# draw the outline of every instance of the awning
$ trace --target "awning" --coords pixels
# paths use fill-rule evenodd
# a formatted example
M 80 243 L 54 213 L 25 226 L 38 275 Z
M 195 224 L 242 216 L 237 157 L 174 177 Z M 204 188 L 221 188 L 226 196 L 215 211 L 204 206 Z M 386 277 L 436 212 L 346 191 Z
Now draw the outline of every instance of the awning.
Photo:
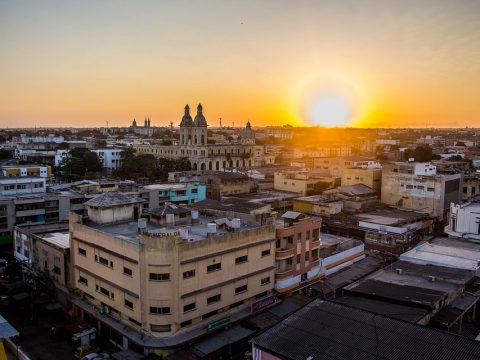
M 190 348 L 191 352 L 200 357 L 206 356 L 230 344 L 234 343 L 243 339 L 253 334 L 256 331 L 251 330 L 239 325 L 236 325 L 226 330 L 197 343 Z
M 20 335 L 19 334 L 19 332 L 8 322 L 0 315 L 0 339 L 8 338 L 16 336 Z

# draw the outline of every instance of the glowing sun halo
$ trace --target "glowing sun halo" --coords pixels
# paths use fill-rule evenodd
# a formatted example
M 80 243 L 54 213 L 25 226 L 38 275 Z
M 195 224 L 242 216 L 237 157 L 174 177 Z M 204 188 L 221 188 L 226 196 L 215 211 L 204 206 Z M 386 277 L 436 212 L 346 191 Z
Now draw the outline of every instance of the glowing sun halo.
M 310 124 L 330 127 L 339 126 L 349 126 L 355 121 L 358 115 L 357 102 L 357 97 L 352 87 L 344 83 L 340 83 L 336 82 L 327 84 L 311 86 L 307 91 L 307 96 L 304 97 L 304 107 L 303 111 L 305 120 Z

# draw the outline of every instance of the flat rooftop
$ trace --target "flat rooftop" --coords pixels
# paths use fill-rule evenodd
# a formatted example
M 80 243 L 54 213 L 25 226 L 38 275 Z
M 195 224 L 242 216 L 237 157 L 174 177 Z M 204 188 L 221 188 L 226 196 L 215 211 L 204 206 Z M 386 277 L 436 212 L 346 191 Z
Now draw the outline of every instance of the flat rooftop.
M 41 238 L 45 241 L 51 244 L 55 245 L 64 249 L 69 249 L 70 247 L 70 235 L 68 231 L 64 231 L 66 232 L 60 232 L 44 233 L 37 236 Z
M 311 196 L 307 196 L 297 197 L 293 200 L 295 200 L 312 203 L 322 203 L 339 202 L 342 200 L 338 199 L 337 199 L 332 196 L 322 195 L 313 195 Z
M 199 222 L 192 224 L 193 223 L 169 226 L 156 224 L 147 220 L 146 231 L 153 236 L 163 234 L 170 234 L 174 232 L 180 232 L 180 237 L 188 231 L 188 235 L 185 235 L 184 241 L 198 241 L 206 239 L 208 236 L 208 224 L 217 221 L 217 223 L 222 223 L 218 217 L 199 216 L 198 221 Z M 138 243 L 140 234 L 138 230 L 138 221 L 134 221 L 110 224 L 98 224 L 88 220 L 85 220 L 84 224 L 99 231 L 107 233 L 121 239 L 135 243 Z M 239 231 L 252 229 L 259 226 L 242 221 Z M 212 234 L 212 236 L 230 233 L 224 226 L 217 225 L 216 230 L 216 234 Z
M 354 239 L 341 236 L 338 235 L 323 233 L 324 232 L 320 233 L 321 244 L 325 246 L 330 246 L 339 244 L 347 242 L 353 242 L 357 241 L 360 245 L 361 241 Z
M 229 196 L 225 198 L 229 198 L 227 199 L 236 198 L 246 200 L 250 202 L 259 202 L 270 203 L 276 201 L 280 201 L 284 200 L 291 199 L 298 197 L 298 193 L 277 191 L 260 191 L 253 193 L 240 194 L 233 196 Z
M 412 211 L 408 211 L 392 208 L 380 208 L 369 212 L 353 215 L 360 221 L 368 222 L 383 225 L 388 225 L 393 226 L 416 222 L 425 219 L 425 214 Z
M 477 271 L 480 266 L 480 244 L 477 245 L 477 248 L 465 248 L 450 245 L 445 243 L 445 241 L 438 243 L 428 243 L 422 244 L 400 255 L 400 260 L 402 260 L 418 264 L 427 264 Z
M 163 191 L 168 190 L 182 190 L 187 188 L 187 184 L 165 183 L 167 184 L 155 184 L 147 185 L 143 186 L 144 189 L 151 190 L 159 190 Z
M 241 213 L 249 213 L 252 211 L 260 209 L 268 205 L 249 201 L 241 198 L 233 197 L 231 198 L 227 198 L 221 201 L 213 200 L 209 199 L 199 202 L 192 204 L 191 207 L 196 208 L 200 210 L 208 210 L 231 211 Z

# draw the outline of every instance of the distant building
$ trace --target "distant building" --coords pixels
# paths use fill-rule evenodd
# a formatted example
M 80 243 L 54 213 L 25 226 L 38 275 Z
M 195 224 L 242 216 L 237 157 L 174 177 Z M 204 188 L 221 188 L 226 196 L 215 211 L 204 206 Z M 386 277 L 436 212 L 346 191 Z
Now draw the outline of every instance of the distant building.
M 473 241 L 480 242 L 480 224 L 479 220 L 480 208 L 480 202 L 470 202 L 463 204 L 456 204 L 452 203 L 450 206 L 450 211 L 448 224 L 445 228 L 445 233 L 452 236 L 460 238 L 468 239 Z
M 356 167 L 350 168 L 344 168 L 342 172 L 342 178 L 341 182 L 342 186 L 348 185 L 363 184 L 373 189 L 379 194 L 381 190 L 382 169 L 376 169 Z
M 103 169 L 108 172 L 114 171 L 120 168 L 122 164 L 122 157 L 121 153 L 126 149 L 122 148 L 102 148 L 100 149 L 92 149 L 91 151 L 96 153 L 100 160 L 102 164 Z
M 421 211 L 437 217 L 442 220 L 449 209 L 450 202 L 460 203 L 462 198 L 462 184 L 463 176 L 461 173 L 453 174 L 437 174 L 435 166 L 429 163 L 392 163 L 384 165 L 382 176 L 381 201 L 386 204 L 403 208 Z
M 323 216 L 329 216 L 340 213 L 343 208 L 343 202 L 339 199 L 334 196 L 320 195 L 313 195 L 311 196 L 300 197 L 292 199 L 293 207 L 294 211 Z
M 16 164 L 9 163 L 1 165 L 1 170 L 4 177 L 35 176 L 46 178 L 50 178 L 52 175 L 51 168 L 49 165 L 33 164 Z
M 323 176 L 307 171 L 279 171 L 274 173 L 274 189 L 277 190 L 298 193 L 302 195 L 312 195 L 328 188 L 333 188 L 335 185 L 335 179 L 330 177 Z M 321 187 L 321 189 L 316 189 L 317 185 Z
M 14 232 L 14 255 L 16 259 L 28 265 L 35 271 L 49 278 L 65 290 L 69 284 L 70 258 L 69 252 L 70 244 L 68 228 L 68 222 L 52 224 L 22 227 L 15 227 Z
M 139 153 L 151 154 L 157 158 L 162 158 L 175 159 L 186 158 L 190 161 L 193 170 L 205 170 L 216 171 L 235 168 L 245 168 L 255 166 L 261 166 L 265 164 L 264 154 L 266 148 L 262 145 L 255 145 L 253 130 L 249 122 L 242 133 L 240 141 L 233 142 L 217 143 L 213 144 L 208 142 L 208 124 L 203 112 L 203 108 L 200 103 L 197 108 L 197 114 L 193 120 L 190 114 L 190 107 L 186 104 L 184 114 L 180 123 L 180 145 L 162 145 L 147 143 L 132 146 Z
M 166 183 L 168 184 L 154 184 L 143 186 L 139 191 L 139 196 L 146 201 L 143 205 L 143 209 L 147 211 L 159 208 L 167 202 L 175 204 L 185 204 L 189 205 L 206 199 L 206 187 L 207 186 L 193 183 L 177 184 Z
M 371 158 L 358 156 L 340 156 L 342 157 L 316 158 L 314 160 L 313 166 L 315 170 L 323 175 L 327 176 L 338 177 L 342 177 L 344 169 L 352 167 L 367 169 L 381 169 L 382 165 L 378 161 Z
M 34 176 L 12 176 L 8 177 L 0 177 L 0 195 L 4 196 L 29 194 L 44 193 L 46 190 L 46 180 L 44 177 Z

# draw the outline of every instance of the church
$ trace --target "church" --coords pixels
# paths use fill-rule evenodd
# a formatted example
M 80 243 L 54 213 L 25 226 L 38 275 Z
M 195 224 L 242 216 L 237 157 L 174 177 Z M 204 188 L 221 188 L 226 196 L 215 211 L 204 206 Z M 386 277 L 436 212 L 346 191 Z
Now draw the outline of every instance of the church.
M 197 107 L 197 112 L 194 118 L 190 115 L 190 108 L 187 103 L 184 109 L 184 114 L 180 122 L 180 139 L 178 145 L 160 145 L 148 143 L 133 146 L 137 152 L 151 154 L 158 158 L 167 158 L 172 159 L 187 158 L 190 162 L 193 170 L 215 170 L 238 169 L 249 168 L 255 166 L 261 166 L 265 165 L 265 149 L 264 145 L 255 145 L 255 135 L 249 121 L 241 134 L 240 140 L 235 141 L 226 141 L 222 143 L 209 144 L 207 131 L 208 125 L 207 121 L 203 113 L 203 108 L 200 103 Z

